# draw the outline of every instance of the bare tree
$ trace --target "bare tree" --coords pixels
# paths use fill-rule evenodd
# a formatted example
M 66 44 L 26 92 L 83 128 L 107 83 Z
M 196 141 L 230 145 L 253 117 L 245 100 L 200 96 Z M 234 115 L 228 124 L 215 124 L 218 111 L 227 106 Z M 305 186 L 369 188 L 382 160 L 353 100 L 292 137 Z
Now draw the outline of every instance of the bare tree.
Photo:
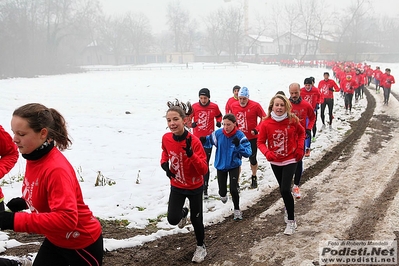
M 222 52 L 227 49 L 226 48 L 227 31 L 226 31 L 224 22 L 225 10 L 221 8 L 209 14 L 204 21 L 206 26 L 204 39 L 203 44 L 210 53 L 217 56 L 219 62 L 219 57 Z
M 140 55 L 145 52 L 148 52 L 152 41 L 151 28 L 149 20 L 144 14 L 136 14 L 128 13 L 125 18 L 123 23 L 126 30 L 127 36 L 126 35 L 127 40 L 127 44 L 131 53 L 135 55 L 135 63 L 145 63 L 143 62 L 139 62 Z
M 175 2 L 170 2 L 167 7 L 167 22 L 172 33 L 173 33 L 174 41 L 175 51 L 182 52 L 184 52 L 183 47 L 183 37 L 187 27 L 189 20 L 189 15 L 188 11 L 182 9 L 181 4 L 180 6 L 180 1 L 173 1 Z

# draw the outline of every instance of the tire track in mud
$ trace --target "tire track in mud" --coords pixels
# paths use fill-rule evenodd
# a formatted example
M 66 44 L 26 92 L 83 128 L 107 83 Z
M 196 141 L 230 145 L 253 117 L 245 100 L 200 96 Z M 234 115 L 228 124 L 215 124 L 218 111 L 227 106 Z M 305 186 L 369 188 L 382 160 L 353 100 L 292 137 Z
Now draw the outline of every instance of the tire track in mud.
M 238 222 L 228 219 L 220 223 L 205 227 L 205 241 L 208 253 L 204 264 L 213 263 L 210 265 L 222 265 L 227 260 L 232 261 L 237 265 L 241 264 L 246 266 L 251 260 L 248 250 L 253 247 L 255 243 L 269 236 L 274 236 L 281 231 L 281 228 L 275 224 L 281 224 L 281 216 L 275 215 L 268 217 L 268 223 L 261 223 L 255 222 L 259 215 L 281 198 L 279 189 L 275 189 L 263 197 L 256 203 L 243 212 L 243 220 Z M 168 265 L 185 265 L 190 264 L 192 255 L 195 248 L 195 238 L 193 232 L 192 233 L 167 236 L 153 242 L 146 243 L 142 246 L 120 250 L 105 254 L 105 263 L 108 259 L 114 265 L 164 265 L 166 261 Z M 367 100 L 367 107 L 358 120 L 351 123 L 351 129 L 348 135 L 338 144 L 329 151 L 324 154 L 321 159 L 306 169 L 301 180 L 304 182 L 319 174 L 333 162 L 343 155 L 349 155 L 357 141 L 365 132 L 373 115 L 376 105 L 375 99 L 366 88 L 365 93 Z M 114 257 L 125 257 L 128 253 L 131 260 L 131 263 L 115 264 Z
M 384 189 L 380 195 L 370 203 L 369 202 L 360 207 L 362 211 L 359 217 L 354 220 L 356 221 L 346 232 L 349 240 L 360 239 L 371 240 L 377 226 L 384 218 L 395 196 L 399 190 L 399 165 L 395 171 L 390 181 L 386 185 Z M 399 102 L 399 95 L 395 93 L 391 92 L 392 96 Z M 398 121 L 395 119 L 390 120 L 389 117 L 384 120 L 389 123 L 393 120 L 397 123 Z M 397 128 L 397 126 L 391 127 L 388 128 L 392 130 Z M 384 126 L 388 127 L 387 122 Z M 378 131 L 374 134 L 380 134 Z M 380 139 L 381 142 L 384 138 Z M 375 153 L 377 151 L 372 151 Z

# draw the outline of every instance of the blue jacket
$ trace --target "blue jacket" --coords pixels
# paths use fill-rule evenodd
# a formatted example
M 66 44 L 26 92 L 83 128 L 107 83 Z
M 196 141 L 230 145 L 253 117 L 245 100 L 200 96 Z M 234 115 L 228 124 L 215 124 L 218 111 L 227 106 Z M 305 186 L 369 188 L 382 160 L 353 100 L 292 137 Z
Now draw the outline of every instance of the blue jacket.
M 206 136 L 206 142 L 202 145 L 205 147 L 209 147 L 212 145 L 216 146 L 216 149 L 214 167 L 218 170 L 225 171 L 241 166 L 242 162 L 242 157 L 248 158 L 252 153 L 251 147 L 250 143 L 243 132 L 238 129 L 235 134 L 228 138 L 223 132 L 222 128 L 215 131 L 210 135 Z M 240 139 L 240 143 L 237 147 L 232 142 L 235 137 L 237 137 Z

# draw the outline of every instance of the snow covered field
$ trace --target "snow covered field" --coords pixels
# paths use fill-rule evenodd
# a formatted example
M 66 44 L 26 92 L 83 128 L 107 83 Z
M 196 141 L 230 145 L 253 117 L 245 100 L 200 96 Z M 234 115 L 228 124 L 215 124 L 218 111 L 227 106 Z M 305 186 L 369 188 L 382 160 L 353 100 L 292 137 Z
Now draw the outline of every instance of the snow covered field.
M 23 78 L 4 80 L 0 81 L 3 96 L 0 100 L 0 123 L 11 135 L 10 122 L 13 110 L 22 105 L 31 102 L 38 102 L 58 110 L 65 116 L 73 142 L 72 149 L 64 152 L 77 172 L 86 202 L 96 216 L 102 219 L 115 219 L 128 221 L 130 227 L 143 228 L 151 221 L 161 219 L 158 225 L 159 231 L 149 236 L 137 236 L 123 240 L 105 239 L 105 249 L 111 250 L 123 247 L 131 247 L 162 236 L 186 231 L 169 225 L 165 218 L 170 187 L 169 181 L 159 164 L 161 152 L 161 136 L 168 131 L 164 116 L 167 109 L 166 102 L 175 99 L 194 102 L 198 101 L 198 91 L 204 87 L 210 88 L 212 102 L 217 103 L 223 114 L 226 100 L 232 96 L 233 85 L 247 86 L 250 92 L 250 99 L 259 102 L 266 111 L 270 98 L 281 89 L 288 95 L 288 85 L 294 81 L 302 84 L 305 78 L 311 76 L 316 77 L 316 86 L 326 70 L 322 68 L 288 68 L 276 66 L 251 64 L 219 65 L 196 63 L 187 68 L 183 67 L 134 69 L 117 71 L 96 71 L 84 73 L 53 76 L 45 76 L 31 79 Z M 312 144 L 313 151 L 310 158 L 305 160 L 305 168 L 315 159 L 319 158 L 331 146 L 340 141 L 350 127 L 348 121 L 357 119 L 368 102 L 364 99 L 355 104 L 353 115 L 344 115 L 342 98 L 336 93 L 333 129 L 317 133 L 316 142 Z M 249 162 L 244 160 L 242 169 L 241 192 L 241 208 L 244 210 L 252 205 L 259 198 L 277 185 L 269 164 L 259 151 L 259 188 L 255 190 L 244 189 L 249 185 L 247 181 L 250 174 Z M 211 165 L 211 171 L 209 191 L 211 198 L 204 202 L 204 223 L 208 225 L 222 220 L 232 212 L 232 203 L 223 204 L 218 198 L 217 191 L 216 171 Z M 22 156 L 11 172 L 3 178 L 3 191 L 7 201 L 14 197 L 20 196 L 21 183 L 17 179 L 24 174 L 25 161 Z M 10 240 L 6 233 L 0 232 L 0 248 L 9 248 L 20 243 Z M 99 172 L 114 185 L 94 186 Z M 398 65 L 380 64 L 381 68 L 390 67 L 394 76 Z M 317 128 L 321 128 L 320 116 Z

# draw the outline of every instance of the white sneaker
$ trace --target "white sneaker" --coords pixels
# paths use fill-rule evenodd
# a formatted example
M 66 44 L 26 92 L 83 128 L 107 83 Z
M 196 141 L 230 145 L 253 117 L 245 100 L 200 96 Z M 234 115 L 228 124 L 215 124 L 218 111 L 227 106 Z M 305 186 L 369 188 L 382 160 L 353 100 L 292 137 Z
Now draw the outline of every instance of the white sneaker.
M 292 187 L 292 192 L 293 196 L 297 199 L 300 199 L 301 198 L 301 194 L 300 191 L 299 186 L 295 185 Z
M 239 210 L 234 210 L 234 217 L 233 219 L 237 221 L 240 220 L 242 220 L 242 212 Z
M 289 235 L 295 234 L 294 233 L 297 228 L 297 225 L 295 220 L 288 220 L 288 223 L 286 225 L 286 229 L 284 230 L 284 234 Z
M 228 200 L 228 196 L 227 195 L 223 197 L 221 195 L 220 200 L 225 204 Z
M 197 246 L 192 259 L 192 262 L 200 263 L 203 262 L 207 254 L 206 248 L 204 244 L 203 246 Z
M 18 263 L 18 265 L 23 266 L 31 266 L 33 264 L 32 259 L 32 258 L 28 256 L 25 256 L 17 259 Z
M 184 215 L 178 224 L 178 226 L 180 229 L 184 228 L 184 227 L 187 223 L 187 217 L 189 210 L 187 207 L 184 207 L 183 209 L 185 212 L 185 217 Z

